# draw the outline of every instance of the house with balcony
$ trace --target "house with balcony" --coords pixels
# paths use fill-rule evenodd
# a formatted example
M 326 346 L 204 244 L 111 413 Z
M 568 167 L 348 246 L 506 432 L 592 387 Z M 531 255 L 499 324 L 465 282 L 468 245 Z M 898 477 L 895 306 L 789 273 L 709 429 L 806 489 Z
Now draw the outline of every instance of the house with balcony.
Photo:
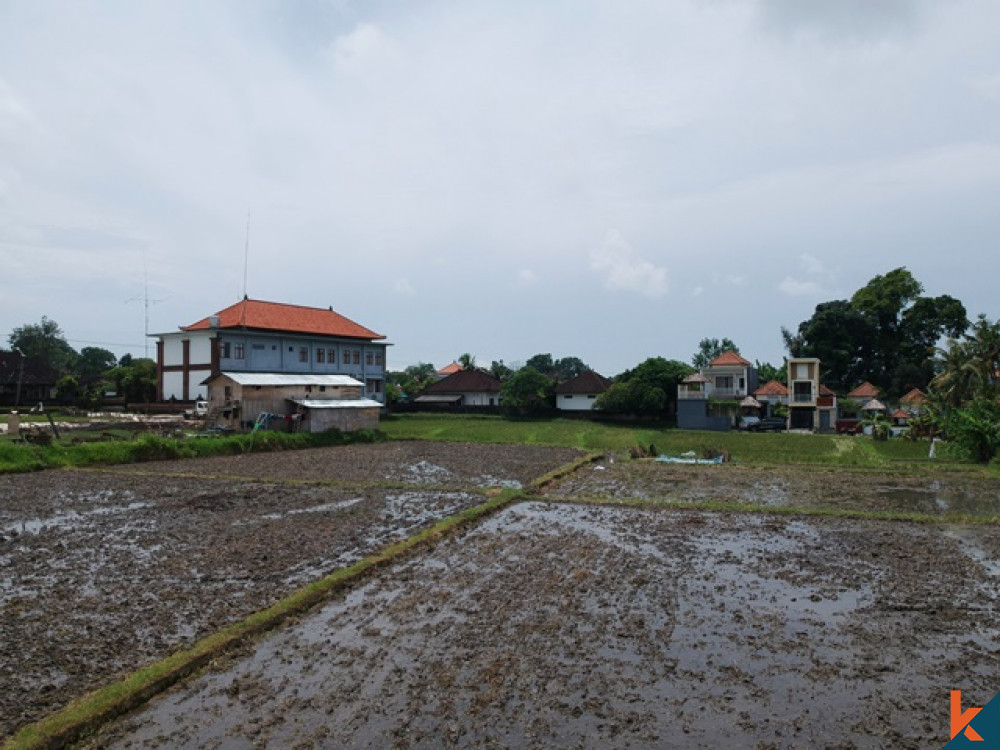
M 158 398 L 162 401 L 190 401 L 210 398 L 209 383 L 220 374 L 257 374 L 308 376 L 346 376 L 361 383 L 361 397 L 383 403 L 387 344 L 385 337 L 328 308 L 317 308 L 245 298 L 237 303 L 173 332 L 154 334 L 157 339 Z
M 677 427 L 692 429 L 728 430 L 733 426 L 740 411 L 740 402 L 752 395 L 758 384 L 757 370 L 751 363 L 734 351 L 726 351 L 714 359 L 699 372 L 685 378 L 678 386 Z
M 789 400 L 789 430 L 806 430 L 824 432 L 833 431 L 836 423 L 837 398 L 835 393 L 820 382 L 820 360 L 816 358 L 790 358 L 787 364 L 787 376 Z

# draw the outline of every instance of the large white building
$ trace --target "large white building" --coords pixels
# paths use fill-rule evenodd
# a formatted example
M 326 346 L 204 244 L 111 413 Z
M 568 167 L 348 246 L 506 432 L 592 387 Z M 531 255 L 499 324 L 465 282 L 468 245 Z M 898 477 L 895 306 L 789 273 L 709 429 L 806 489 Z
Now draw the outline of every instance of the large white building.
M 240 302 L 171 333 L 157 334 L 158 397 L 161 401 L 205 399 L 208 395 L 207 380 L 222 373 L 262 373 L 312 375 L 347 375 L 363 384 L 363 396 L 384 403 L 387 342 L 383 336 L 331 310 L 243 298 Z

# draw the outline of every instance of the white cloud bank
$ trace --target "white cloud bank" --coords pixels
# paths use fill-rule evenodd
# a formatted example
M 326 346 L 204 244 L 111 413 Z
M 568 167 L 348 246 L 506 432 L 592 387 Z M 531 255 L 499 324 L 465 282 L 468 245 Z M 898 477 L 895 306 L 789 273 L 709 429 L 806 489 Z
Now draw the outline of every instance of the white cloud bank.
M 635 292 L 651 298 L 661 297 L 668 292 L 667 269 L 655 265 L 637 254 L 621 233 L 611 229 L 602 245 L 594 249 L 590 255 L 590 267 L 604 278 L 605 287 L 611 290 Z

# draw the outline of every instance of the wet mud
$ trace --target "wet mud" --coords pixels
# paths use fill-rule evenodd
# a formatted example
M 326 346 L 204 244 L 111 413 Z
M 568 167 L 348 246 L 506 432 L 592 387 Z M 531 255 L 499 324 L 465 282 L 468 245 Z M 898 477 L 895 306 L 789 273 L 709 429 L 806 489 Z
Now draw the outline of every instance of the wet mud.
M 579 470 L 546 492 L 553 497 L 572 499 L 581 498 L 640 499 L 679 503 L 715 501 L 767 506 L 923 513 L 931 515 L 958 514 L 982 518 L 1000 518 L 1000 483 L 994 480 L 960 475 L 907 475 L 902 473 L 852 472 L 843 469 L 777 468 L 760 468 L 726 464 L 711 467 L 658 463 L 654 461 L 612 461 L 599 462 Z
M 997 527 L 739 514 L 527 502 L 510 508 L 418 557 L 400 563 L 151 703 L 90 740 L 93 747 L 466 747 L 585 747 L 908 748 L 942 747 L 948 740 L 948 690 L 960 687 L 967 705 L 983 706 L 1000 686 L 999 576 Z
M 60 471 L 0 476 L 0 737 L 65 705 L 68 701 L 269 605 L 303 585 L 459 511 L 484 502 L 489 488 L 519 486 L 582 454 L 573 450 L 415 443 L 397 443 L 119 467 L 112 471 Z

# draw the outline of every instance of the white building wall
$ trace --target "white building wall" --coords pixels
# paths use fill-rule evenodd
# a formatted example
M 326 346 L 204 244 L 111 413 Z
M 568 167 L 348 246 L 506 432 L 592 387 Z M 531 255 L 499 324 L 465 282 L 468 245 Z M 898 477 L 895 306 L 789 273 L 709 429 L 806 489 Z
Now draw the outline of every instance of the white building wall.
M 211 344 L 212 336 L 205 334 L 201 334 L 196 336 L 191 336 L 190 341 L 190 349 L 189 354 L 191 365 L 211 365 Z
M 463 405 L 470 406 L 495 406 L 499 404 L 499 393 L 481 392 L 483 393 L 469 393 L 463 394 Z
M 163 372 L 163 399 L 168 400 L 174 399 L 182 400 L 184 396 L 183 379 L 183 372 L 178 371 L 176 372 Z
M 183 364 L 183 349 L 182 338 L 177 335 L 163 335 L 164 366 L 180 365 Z
M 204 371 L 197 371 L 189 373 L 188 391 L 190 399 L 207 399 L 207 395 L 208 391 L 207 386 L 201 384 L 211 373 L 206 370 Z M 183 373 L 177 373 L 179 376 Z
M 596 395 L 584 394 L 563 394 L 557 396 L 556 405 L 559 410 L 570 411 L 589 411 L 593 409 L 596 399 Z

